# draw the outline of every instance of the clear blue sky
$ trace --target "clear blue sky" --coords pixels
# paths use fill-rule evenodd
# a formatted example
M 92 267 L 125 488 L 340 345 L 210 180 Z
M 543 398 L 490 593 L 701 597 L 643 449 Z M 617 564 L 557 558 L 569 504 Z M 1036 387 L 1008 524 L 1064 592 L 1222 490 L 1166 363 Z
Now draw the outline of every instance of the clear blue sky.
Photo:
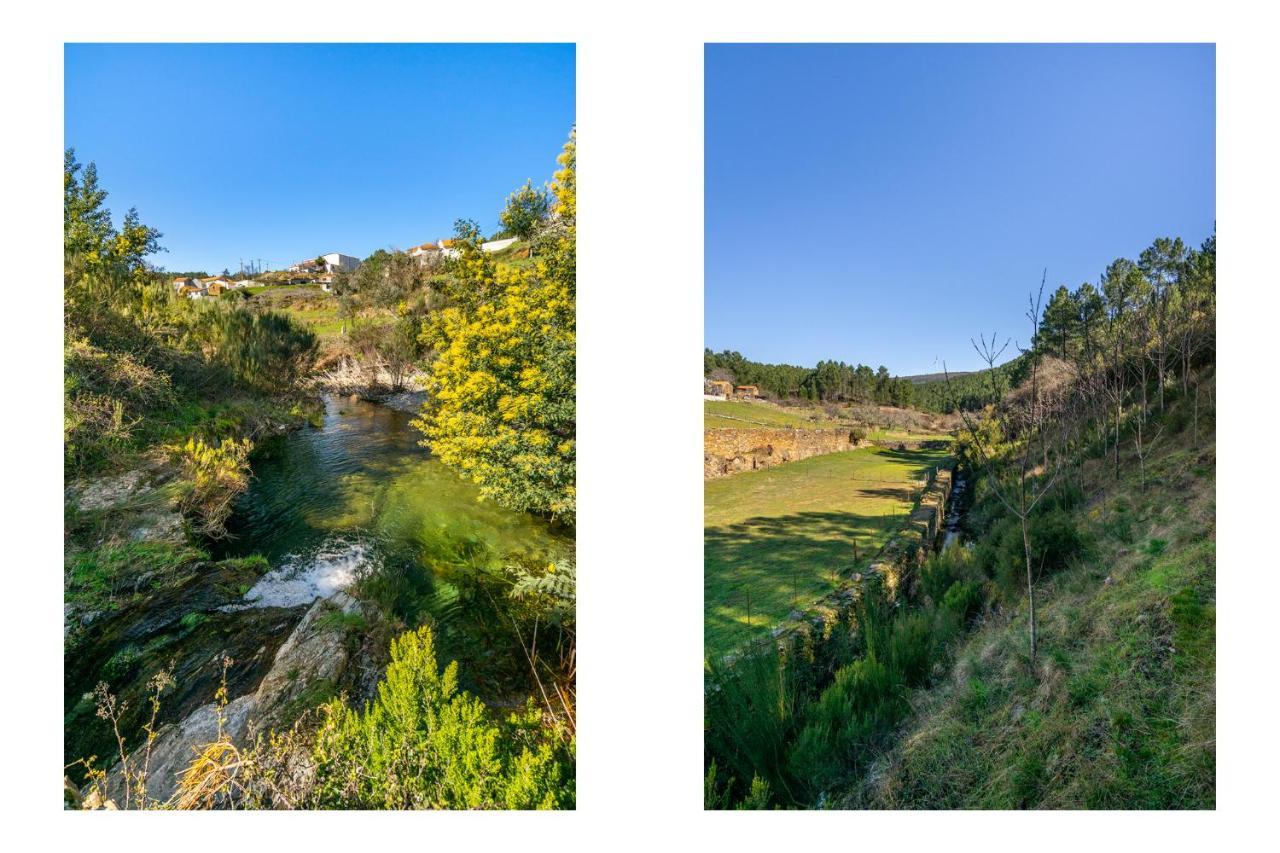
M 1107 263 L 1120 256 L 1133 258 L 1157 236 L 1178 236 L 1196 246 L 1213 232 L 1215 220 L 1215 53 L 1212 45 L 709 45 L 706 49 L 706 346 L 736 350 L 755 360 L 811 366 L 821 358 L 882 365 L 901 375 L 980 366 L 968 341 L 983 331 L 1027 342 L 1026 300 L 1047 267 L 1047 289 L 1097 280 Z
M 167 252 L 154 260 L 169 270 L 237 271 L 240 258 L 266 258 L 273 269 L 324 252 L 337 251 L 363 258 L 379 248 L 408 246 L 450 235 L 455 218 L 475 218 L 489 234 L 507 195 L 529 178 L 537 185 L 552 178 L 556 158 L 575 121 L 575 58 L 573 45 L 67 45 L 65 53 L 65 145 L 74 147 L 81 162 L 96 161 L 116 223 L 134 205 L 146 223 L 161 230 Z

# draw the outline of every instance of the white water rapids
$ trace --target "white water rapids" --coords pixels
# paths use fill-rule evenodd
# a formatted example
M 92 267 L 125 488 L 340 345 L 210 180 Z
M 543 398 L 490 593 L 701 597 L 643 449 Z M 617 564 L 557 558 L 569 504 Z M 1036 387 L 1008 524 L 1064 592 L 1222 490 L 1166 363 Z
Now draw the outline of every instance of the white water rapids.
M 346 589 L 371 566 L 372 558 L 369 547 L 362 543 L 346 540 L 328 541 L 310 556 L 289 555 L 279 566 L 263 575 L 238 604 L 226 605 L 223 610 L 234 611 L 248 608 L 281 607 L 289 608 L 308 604 L 320 598 L 329 598 Z

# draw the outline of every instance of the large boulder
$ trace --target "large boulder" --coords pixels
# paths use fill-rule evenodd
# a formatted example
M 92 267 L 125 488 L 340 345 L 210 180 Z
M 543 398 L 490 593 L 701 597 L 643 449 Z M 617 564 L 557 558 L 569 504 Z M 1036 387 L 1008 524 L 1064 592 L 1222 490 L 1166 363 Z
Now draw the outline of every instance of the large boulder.
M 262 729 L 288 725 L 317 700 L 323 700 L 335 694 L 344 677 L 349 661 L 345 617 L 366 617 L 363 604 L 343 593 L 339 593 L 331 598 L 317 600 L 278 651 L 273 665 L 256 690 L 257 726 Z

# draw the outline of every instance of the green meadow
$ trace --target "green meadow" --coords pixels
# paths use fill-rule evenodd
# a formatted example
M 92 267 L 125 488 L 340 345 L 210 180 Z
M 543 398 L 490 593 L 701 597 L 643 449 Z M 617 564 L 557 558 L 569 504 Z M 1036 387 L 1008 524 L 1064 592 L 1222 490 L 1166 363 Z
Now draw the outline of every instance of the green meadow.
M 909 513 L 917 484 L 949 456 L 944 450 L 903 451 L 876 447 L 819 456 L 762 470 L 707 481 L 704 485 L 704 646 L 707 657 L 717 657 L 782 622 L 793 609 L 803 609 L 836 588 L 852 571 L 866 566 Z

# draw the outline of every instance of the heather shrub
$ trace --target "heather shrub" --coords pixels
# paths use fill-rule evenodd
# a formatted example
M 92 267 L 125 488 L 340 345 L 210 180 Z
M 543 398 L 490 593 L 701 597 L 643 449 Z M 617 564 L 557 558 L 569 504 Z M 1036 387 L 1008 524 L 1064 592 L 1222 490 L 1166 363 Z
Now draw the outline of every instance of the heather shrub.
M 476 697 L 458 690 L 456 661 L 439 670 L 431 630 L 424 628 L 404 634 L 392 642 L 390 663 L 374 700 L 358 711 L 337 700 L 329 704 L 315 743 L 316 779 L 315 798 L 319 807 L 410 809 L 539 809 L 570 808 L 574 805 L 573 742 L 541 724 L 541 714 L 532 704 L 499 722 Z

